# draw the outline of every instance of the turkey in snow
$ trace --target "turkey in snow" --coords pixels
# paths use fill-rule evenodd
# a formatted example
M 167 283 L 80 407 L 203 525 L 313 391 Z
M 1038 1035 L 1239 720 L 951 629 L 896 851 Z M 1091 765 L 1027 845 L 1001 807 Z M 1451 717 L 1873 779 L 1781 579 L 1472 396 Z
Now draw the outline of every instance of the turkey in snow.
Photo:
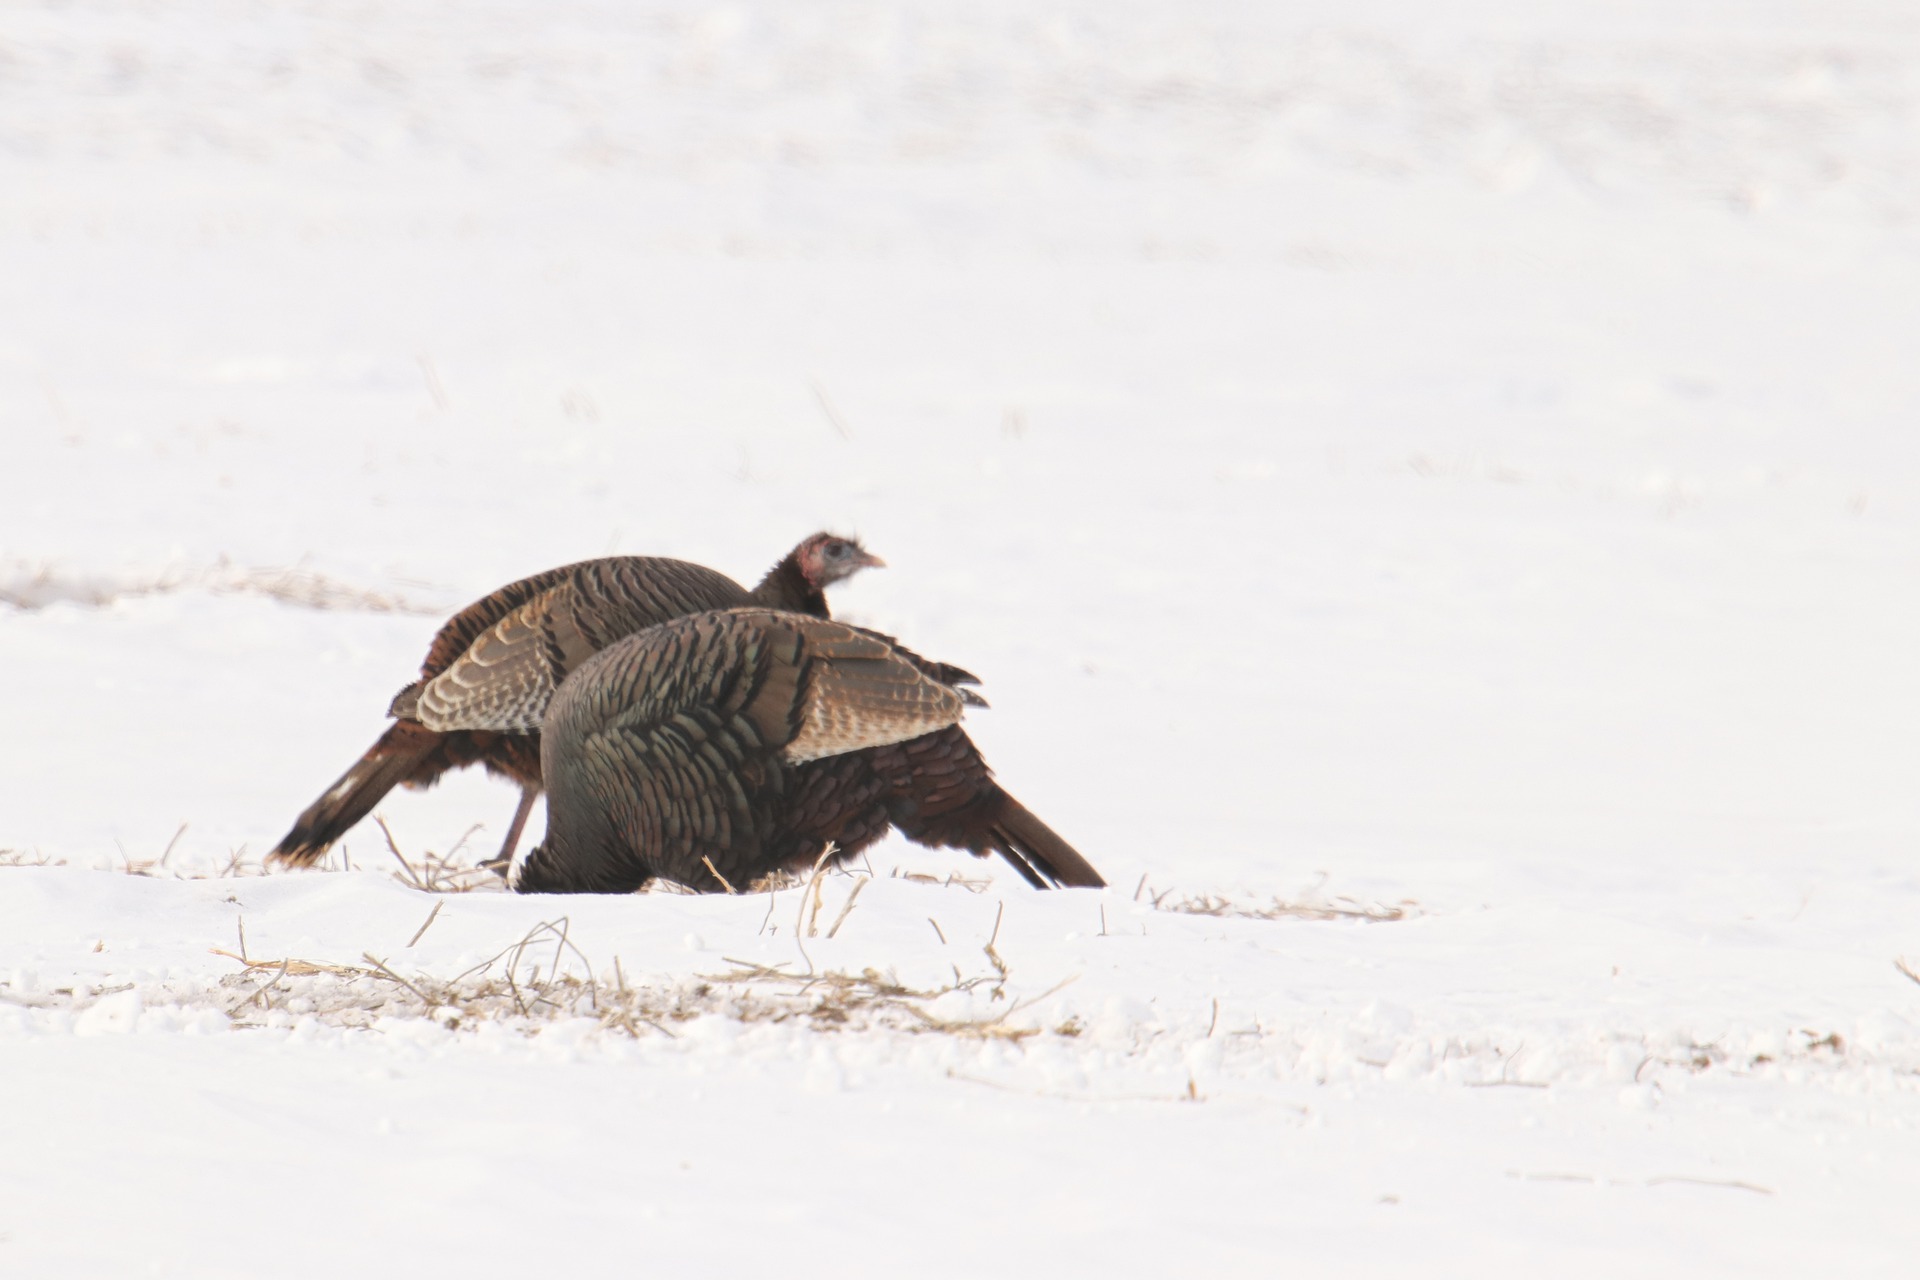
M 629 634 L 688 613 L 757 604 L 827 618 L 824 589 L 865 568 L 885 565 L 855 540 L 821 532 L 801 542 L 749 592 L 731 578 L 697 564 L 660 557 L 609 557 L 564 566 L 509 584 L 458 613 L 436 634 L 417 680 L 396 695 L 387 713 L 397 721 L 301 816 L 268 858 L 285 866 L 311 866 L 397 784 L 426 788 L 451 769 L 475 763 L 522 786 L 522 797 L 499 856 L 500 868 L 509 860 L 541 784 L 539 726 L 549 701 L 568 673 L 597 651 Z
M 999 853 L 1034 886 L 1102 886 L 1103 879 L 1074 848 L 1000 787 L 958 722 L 971 696 L 953 685 L 964 673 L 921 659 L 886 636 L 796 613 L 750 608 L 695 614 L 628 636 L 581 664 L 554 697 L 542 732 L 542 766 L 549 794 L 547 837 L 508 872 L 510 885 L 522 892 L 630 892 L 657 876 L 706 892 L 741 886 L 776 870 L 806 868 L 831 841 L 844 861 L 895 827 L 917 844 Z

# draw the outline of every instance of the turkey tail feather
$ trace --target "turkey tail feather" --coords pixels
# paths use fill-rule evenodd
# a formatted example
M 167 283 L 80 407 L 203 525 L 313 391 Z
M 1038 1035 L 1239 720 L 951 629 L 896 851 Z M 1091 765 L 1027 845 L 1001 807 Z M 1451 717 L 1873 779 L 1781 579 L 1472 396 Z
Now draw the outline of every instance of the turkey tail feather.
M 995 848 L 1020 874 L 1037 888 L 1062 887 L 1104 887 L 1106 883 L 1096 870 L 1064 839 L 1010 795 L 1006 795 L 1004 805 L 991 830 Z
M 293 867 L 311 866 L 324 856 L 330 847 L 375 807 L 396 785 L 412 780 L 442 743 L 442 736 L 413 721 L 400 721 L 391 726 L 325 793 L 299 815 L 290 831 L 269 855 L 268 862 Z

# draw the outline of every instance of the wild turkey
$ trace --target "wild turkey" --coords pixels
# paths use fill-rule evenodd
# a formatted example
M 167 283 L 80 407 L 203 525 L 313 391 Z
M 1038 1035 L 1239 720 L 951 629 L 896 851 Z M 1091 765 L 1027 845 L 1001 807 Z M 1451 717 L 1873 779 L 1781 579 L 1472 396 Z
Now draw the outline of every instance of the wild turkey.
M 751 593 L 723 574 L 696 564 L 660 557 L 611 557 L 575 563 L 514 582 L 459 612 L 435 636 L 417 679 L 394 698 L 387 713 L 397 721 L 298 819 L 268 861 L 295 867 L 312 865 L 396 785 L 424 788 L 452 769 L 476 763 L 521 785 L 522 796 L 497 861 L 509 860 L 542 782 L 538 730 L 548 702 L 567 674 L 598 650 L 633 632 L 688 613 L 753 603 L 828 618 L 824 589 L 867 567 L 885 566 L 857 541 L 822 532 L 805 539 L 769 571 Z
M 761 608 L 690 615 L 626 637 L 581 664 L 553 698 L 542 734 L 542 768 L 549 794 L 547 835 L 508 876 L 521 892 L 629 892 L 658 876 L 704 892 L 742 886 L 772 871 L 810 866 L 831 840 L 844 861 L 895 827 L 917 844 L 999 853 L 1034 886 L 1103 886 L 1103 879 L 1074 848 L 1000 787 L 958 722 L 970 696 L 945 678 L 956 670 L 920 658 L 887 637 L 832 621 Z

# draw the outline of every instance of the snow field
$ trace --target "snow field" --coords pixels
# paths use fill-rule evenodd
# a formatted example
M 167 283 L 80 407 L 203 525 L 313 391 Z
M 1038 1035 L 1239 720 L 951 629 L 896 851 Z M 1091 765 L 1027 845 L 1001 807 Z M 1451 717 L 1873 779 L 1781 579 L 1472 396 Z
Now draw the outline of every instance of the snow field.
M 513 3 L 278 7 L 87 2 L 9 8 L 0 36 L 0 863 L 0 1275 L 676 1274 L 1155 1275 L 1907 1275 L 1920 990 L 1895 961 L 1920 957 L 1915 740 L 1920 390 L 1920 21 L 1890 3 L 1091 5 Z M 835 596 L 836 611 L 982 674 L 993 709 L 967 721 L 1004 782 L 1108 875 L 1108 892 L 1035 895 L 991 866 L 885 843 L 852 875 L 823 878 L 818 936 L 794 937 L 801 893 L 552 902 L 453 890 L 512 813 L 512 792 L 477 776 L 390 798 L 380 812 L 434 893 L 407 884 L 371 825 L 326 874 L 241 875 L 370 740 L 444 613 L 520 574 L 608 551 L 683 555 L 747 579 L 818 526 L 856 531 L 893 566 Z

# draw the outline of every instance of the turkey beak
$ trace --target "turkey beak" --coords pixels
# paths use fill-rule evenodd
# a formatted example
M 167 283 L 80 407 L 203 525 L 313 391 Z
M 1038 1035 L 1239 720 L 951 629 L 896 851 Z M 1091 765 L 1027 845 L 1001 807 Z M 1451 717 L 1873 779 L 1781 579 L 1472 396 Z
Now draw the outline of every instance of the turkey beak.
M 887 568 L 887 562 L 879 556 L 860 550 L 856 554 L 858 555 L 854 566 L 862 568 Z

